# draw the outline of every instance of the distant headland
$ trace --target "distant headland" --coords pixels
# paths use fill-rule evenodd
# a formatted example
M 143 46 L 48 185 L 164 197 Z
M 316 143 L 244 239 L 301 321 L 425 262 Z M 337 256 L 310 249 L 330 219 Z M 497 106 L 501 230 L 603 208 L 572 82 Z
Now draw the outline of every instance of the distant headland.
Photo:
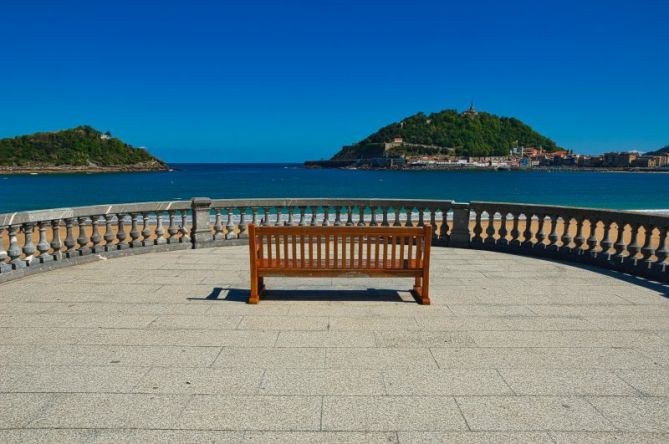
M 51 132 L 43 132 L 11 138 L 0 139 L 0 173 L 5 174 L 65 173 L 120 172 L 166 171 L 170 168 L 165 162 L 153 156 L 145 149 L 132 146 L 113 136 L 108 132 L 102 132 L 85 125 L 69 129 Z
M 463 113 L 450 109 L 427 115 L 421 112 L 384 127 L 357 143 L 343 147 L 331 159 L 306 161 L 304 166 L 315 168 L 386 169 L 496 169 L 559 168 L 655 171 L 669 171 L 669 146 L 654 152 L 644 154 L 637 152 L 612 152 L 597 156 L 578 154 L 559 146 L 551 139 L 539 133 L 518 119 L 477 111 L 472 103 Z

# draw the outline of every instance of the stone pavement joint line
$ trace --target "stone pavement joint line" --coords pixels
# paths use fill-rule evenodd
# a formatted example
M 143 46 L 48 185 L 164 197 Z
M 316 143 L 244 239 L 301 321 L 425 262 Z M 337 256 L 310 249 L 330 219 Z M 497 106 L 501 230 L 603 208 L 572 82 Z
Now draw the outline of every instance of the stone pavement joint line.
M 79 265 L 0 284 L 0 442 L 335 442 L 339 443 L 502 442 L 570 443 L 583 442 L 669 442 L 669 286 L 558 262 L 481 251 L 437 248 L 432 251 L 432 305 L 419 306 L 409 293 L 413 280 L 270 278 L 269 293 L 255 306 L 248 305 L 248 251 L 246 246 L 154 253 Z

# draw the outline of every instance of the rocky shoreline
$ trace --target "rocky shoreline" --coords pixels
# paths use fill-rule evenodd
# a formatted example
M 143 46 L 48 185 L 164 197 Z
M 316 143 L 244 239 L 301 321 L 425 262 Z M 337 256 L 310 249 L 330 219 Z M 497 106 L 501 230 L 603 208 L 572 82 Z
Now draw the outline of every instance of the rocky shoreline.
M 0 166 L 0 175 L 28 174 L 32 175 L 43 174 L 49 174 L 104 173 L 133 172 L 147 172 L 168 171 L 172 170 L 168 165 L 155 163 L 149 164 L 124 165 L 104 166 L 82 166 L 66 165 L 26 166 Z

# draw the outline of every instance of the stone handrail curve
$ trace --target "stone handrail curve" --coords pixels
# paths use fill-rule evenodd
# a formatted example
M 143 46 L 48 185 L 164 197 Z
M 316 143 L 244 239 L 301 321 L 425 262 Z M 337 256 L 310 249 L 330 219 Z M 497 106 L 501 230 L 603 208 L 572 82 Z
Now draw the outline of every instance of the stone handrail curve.
M 240 244 L 246 242 L 248 224 L 273 225 L 371 225 L 388 226 L 432 224 L 434 228 L 433 245 L 440 246 L 493 250 L 526 255 L 539 256 L 595 265 L 669 283 L 668 247 L 669 217 L 645 213 L 574 207 L 475 201 L 461 204 L 450 200 L 316 198 L 276 199 L 214 199 L 196 197 L 190 200 L 101 205 L 0 214 L 0 282 L 37 272 L 98 259 L 146 252 Z

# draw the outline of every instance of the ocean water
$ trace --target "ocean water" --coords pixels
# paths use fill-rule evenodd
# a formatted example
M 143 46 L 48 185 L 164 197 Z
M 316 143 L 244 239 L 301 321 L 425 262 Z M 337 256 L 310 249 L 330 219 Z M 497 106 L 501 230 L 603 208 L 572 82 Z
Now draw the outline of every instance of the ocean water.
M 73 174 L 51 175 L 0 175 L 0 213 L 16 211 L 113 203 L 189 199 L 195 196 L 218 198 L 340 197 L 363 198 L 450 199 L 461 201 L 481 200 L 577 206 L 618 209 L 669 209 L 669 173 L 584 172 L 574 171 L 417 171 L 306 169 L 296 164 L 171 164 L 175 171 L 147 173 Z

